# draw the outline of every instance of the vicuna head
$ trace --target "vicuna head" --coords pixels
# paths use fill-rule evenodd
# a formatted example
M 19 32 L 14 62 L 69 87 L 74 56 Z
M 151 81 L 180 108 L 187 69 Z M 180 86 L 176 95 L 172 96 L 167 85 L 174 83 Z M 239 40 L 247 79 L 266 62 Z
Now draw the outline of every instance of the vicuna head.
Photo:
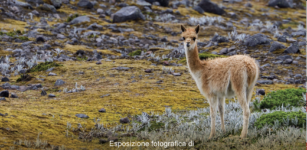
M 182 33 L 181 36 L 183 37 L 184 41 L 184 47 L 186 51 L 187 49 L 187 53 L 188 52 L 192 50 L 194 50 L 194 49 L 197 44 L 197 40 L 199 31 L 199 27 L 200 27 L 198 24 L 196 28 L 185 28 L 182 24 L 181 26 Z

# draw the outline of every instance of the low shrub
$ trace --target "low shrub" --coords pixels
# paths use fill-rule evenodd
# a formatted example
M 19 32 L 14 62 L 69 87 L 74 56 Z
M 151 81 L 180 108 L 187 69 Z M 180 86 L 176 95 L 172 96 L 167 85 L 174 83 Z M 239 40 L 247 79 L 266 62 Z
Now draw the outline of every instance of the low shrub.
M 62 66 L 54 62 L 44 62 L 46 63 L 41 63 L 35 66 L 26 72 L 29 72 L 27 73 L 34 72 L 45 71 L 50 68 L 55 67 Z
M 135 51 L 131 52 L 127 55 L 132 56 L 141 55 L 141 50 L 137 50 Z
M 306 115 L 305 113 L 301 111 L 297 112 L 289 112 L 279 111 L 275 111 L 275 112 L 262 115 L 255 123 L 255 126 L 260 129 L 261 128 L 266 124 L 270 125 L 274 125 L 274 121 L 275 123 L 277 119 L 279 123 L 279 125 L 285 126 L 288 126 L 303 127 L 304 124 L 305 126 L 306 120 Z
M 275 109 L 275 108 L 283 105 L 284 106 L 288 105 L 297 107 L 300 106 L 304 106 L 305 100 L 304 102 L 302 93 L 304 93 L 307 91 L 303 88 L 296 89 L 292 88 L 293 89 L 288 89 L 275 91 L 268 93 L 261 102 L 260 105 L 260 109 L 268 108 L 269 109 Z

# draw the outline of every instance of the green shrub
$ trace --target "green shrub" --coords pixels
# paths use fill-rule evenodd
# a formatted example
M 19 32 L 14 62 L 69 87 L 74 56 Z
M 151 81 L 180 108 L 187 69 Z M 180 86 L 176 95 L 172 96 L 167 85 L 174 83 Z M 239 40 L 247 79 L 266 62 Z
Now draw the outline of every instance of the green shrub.
M 19 40 L 28 41 L 29 40 L 28 37 L 24 36 L 21 36 L 17 38 L 21 39 Z
M 9 35 L 7 36 L 13 37 L 17 34 L 14 32 L 9 32 L 5 34 Z
M 294 107 L 303 106 L 305 102 L 303 99 L 303 95 L 301 94 L 306 92 L 307 91 L 303 88 L 296 89 L 292 88 L 293 89 L 289 89 L 274 91 L 272 92 L 267 94 L 261 102 L 260 107 L 262 109 L 266 108 L 271 109 L 276 109 L 274 108 L 284 105 L 282 106 L 287 106 L 285 105 L 290 104 L 290 106 L 296 106 Z
M 0 31 L 0 35 L 4 35 L 4 33 Z
M 148 129 L 149 132 L 159 130 L 165 127 L 165 124 L 161 122 L 151 121 L 150 123 L 150 127 Z M 139 133 L 141 131 L 145 131 L 145 129 L 147 126 L 146 124 L 144 127 L 139 130 Z
M 132 52 L 131 52 L 127 55 L 131 56 L 140 55 L 141 54 L 141 50 L 137 50 Z
M 28 73 L 33 72 L 45 71 L 50 68 L 55 67 L 62 66 L 54 62 L 44 62 L 46 63 L 41 63 L 35 66 L 26 72 L 30 72 Z
M 86 61 L 88 59 L 85 55 L 85 57 L 77 57 L 75 58 L 79 61 Z
M 67 22 L 69 22 L 73 20 L 75 18 L 79 17 L 79 14 L 75 14 L 67 18 Z
M 306 115 L 305 113 L 301 111 L 297 112 L 289 112 L 279 111 L 275 111 L 275 112 L 262 115 L 259 119 L 256 120 L 255 125 L 257 128 L 261 128 L 266 124 L 270 125 L 274 125 L 274 121 L 278 120 L 279 124 L 283 126 L 287 126 L 286 125 L 284 122 L 285 119 L 286 121 L 288 117 L 289 119 L 289 126 L 303 127 L 304 124 L 305 126 L 306 120 Z M 297 123 L 296 126 L 294 122 L 296 116 L 298 121 Z

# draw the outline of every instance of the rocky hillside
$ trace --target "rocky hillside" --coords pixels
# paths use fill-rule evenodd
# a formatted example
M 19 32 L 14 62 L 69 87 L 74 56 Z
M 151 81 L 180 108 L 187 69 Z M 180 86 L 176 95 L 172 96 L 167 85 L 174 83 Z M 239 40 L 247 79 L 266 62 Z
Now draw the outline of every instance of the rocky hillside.
M 173 111 L 190 110 L 207 107 L 206 99 L 200 94 L 186 66 L 185 55 L 182 42 L 180 25 L 191 26 L 201 25 L 198 41 L 199 52 L 201 59 L 220 57 L 227 57 L 240 54 L 247 54 L 259 61 L 261 73 L 254 94 L 262 97 L 266 93 L 280 89 L 306 87 L 306 14 L 305 9 L 307 1 L 299 0 L 183 0 L 101 0 L 94 1 L 85 0 L 1 0 L 0 5 L 0 77 L 2 82 L 0 89 L 0 149 L 35 147 L 34 141 L 42 139 L 36 148 L 63 148 L 74 149 L 82 147 L 90 149 L 101 148 L 101 142 L 97 139 L 84 140 L 80 126 L 84 127 L 84 133 L 97 125 L 97 118 L 103 122 L 105 128 L 111 128 L 118 124 L 124 124 L 133 121 L 135 115 L 152 112 L 163 113 L 166 107 L 171 107 Z M 76 129 L 68 133 L 68 126 Z M 105 143 L 102 147 L 109 147 Z

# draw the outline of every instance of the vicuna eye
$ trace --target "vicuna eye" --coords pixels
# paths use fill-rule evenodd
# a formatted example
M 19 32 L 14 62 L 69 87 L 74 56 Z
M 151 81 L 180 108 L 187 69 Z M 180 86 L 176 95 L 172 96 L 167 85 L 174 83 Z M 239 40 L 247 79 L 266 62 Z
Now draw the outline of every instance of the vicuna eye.
M 183 37 L 183 40 L 185 40 L 185 37 Z
M 193 40 L 194 41 L 197 39 L 194 37 Z

